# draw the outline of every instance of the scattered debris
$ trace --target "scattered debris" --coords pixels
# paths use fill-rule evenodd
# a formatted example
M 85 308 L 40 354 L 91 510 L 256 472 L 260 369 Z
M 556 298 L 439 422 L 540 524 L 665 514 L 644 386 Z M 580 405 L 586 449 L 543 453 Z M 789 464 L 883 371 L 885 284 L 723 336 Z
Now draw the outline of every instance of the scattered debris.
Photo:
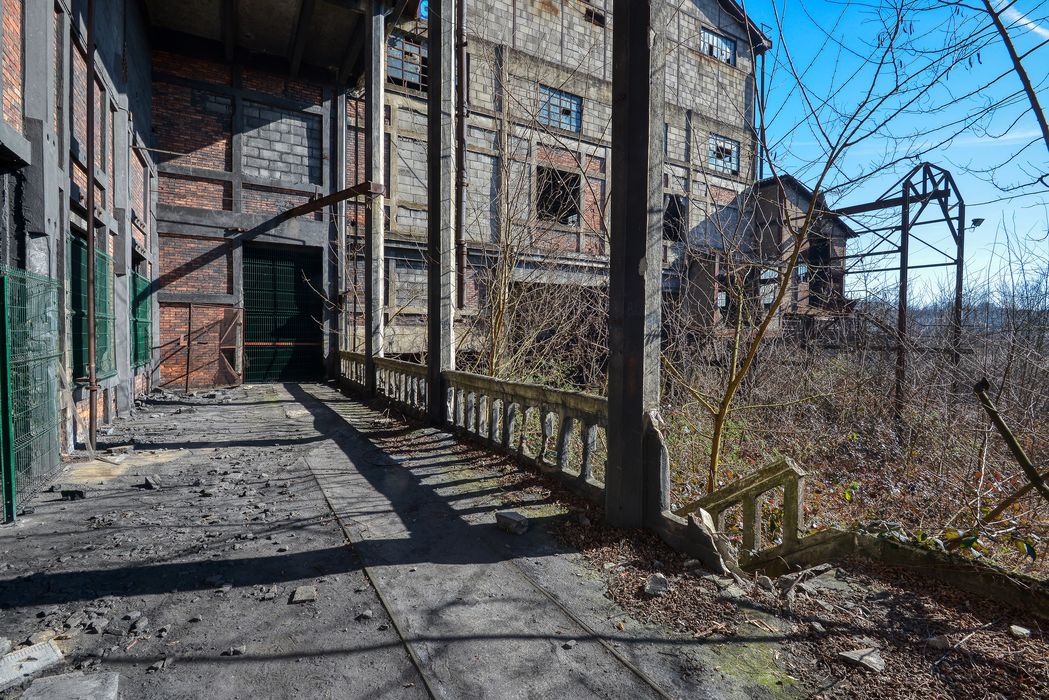
M 232 646 L 220 653 L 223 656 L 240 656 L 245 654 L 246 650 L 246 646 L 240 645 L 242 646 Z
M 372 619 L 374 616 L 374 612 L 370 609 L 365 609 L 354 618 L 358 621 L 363 621 Z
M 105 632 L 109 624 L 109 620 L 104 617 L 96 617 L 89 621 L 86 627 L 86 631 L 91 634 L 101 634 Z
M 1031 637 L 1031 629 L 1017 625 L 1010 625 L 1009 630 L 1010 635 L 1019 639 L 1026 639 Z
M 145 477 L 144 481 L 141 485 L 141 488 L 148 490 L 160 490 L 162 486 L 160 481 L 158 477 L 150 475 Z
M 46 629 L 30 635 L 26 641 L 26 644 L 31 645 L 35 645 L 44 643 L 58 636 L 58 632 L 52 629 Z
M 877 648 L 863 648 L 854 650 L 839 652 L 838 658 L 846 663 L 878 673 L 885 670 L 886 664 Z
M 657 597 L 666 594 L 670 588 L 669 582 L 665 575 L 661 573 L 656 573 L 649 576 L 646 580 L 644 587 L 645 594 L 651 597 Z
M 496 521 L 498 526 L 502 529 L 512 534 L 520 535 L 526 533 L 529 527 L 529 519 L 522 514 L 515 511 L 501 511 L 496 513 Z
M 317 600 L 317 590 L 315 586 L 311 585 L 304 585 L 296 588 L 290 597 L 289 604 L 299 604 L 309 602 L 313 602 Z
M 952 644 L 948 638 L 944 635 L 936 635 L 926 639 L 925 643 L 927 647 L 934 650 L 943 651 L 948 650 L 952 648 Z
M 65 487 L 60 490 L 60 493 L 62 500 L 73 501 L 86 499 L 87 495 L 86 489 L 81 488 L 69 487 Z
M 166 657 L 155 662 L 147 668 L 147 673 L 155 673 L 171 667 L 175 661 L 174 657 Z
M 576 646 L 577 642 L 574 638 L 564 643 L 562 646 L 563 649 L 570 650 Z

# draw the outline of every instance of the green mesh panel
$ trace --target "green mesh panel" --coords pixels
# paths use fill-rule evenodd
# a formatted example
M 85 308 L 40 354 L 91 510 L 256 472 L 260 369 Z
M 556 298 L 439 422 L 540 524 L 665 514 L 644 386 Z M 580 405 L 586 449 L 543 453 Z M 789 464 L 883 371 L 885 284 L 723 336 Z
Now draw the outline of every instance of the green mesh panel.
M 58 303 L 60 285 L 55 280 L 0 265 L 0 275 L 3 279 L 3 332 L 5 369 L 7 384 L 0 405 L 4 427 L 0 459 L 3 463 L 5 493 L 11 493 L 13 502 L 5 504 L 8 518 L 13 517 L 13 511 L 40 489 L 61 466 L 59 437 L 58 376 L 60 369 Z

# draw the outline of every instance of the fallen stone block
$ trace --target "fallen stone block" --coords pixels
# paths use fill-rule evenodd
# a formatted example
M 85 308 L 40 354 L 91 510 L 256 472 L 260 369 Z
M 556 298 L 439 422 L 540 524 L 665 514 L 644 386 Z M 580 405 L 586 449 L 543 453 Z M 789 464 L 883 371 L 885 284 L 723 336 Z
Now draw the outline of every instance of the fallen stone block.
M 146 476 L 142 485 L 141 484 L 141 488 L 148 490 L 161 490 L 161 483 L 159 479 L 155 476 Z
M 520 513 L 513 511 L 502 511 L 496 513 L 496 520 L 498 527 L 512 534 L 520 535 L 526 533 L 529 527 L 529 519 Z
M 840 652 L 837 657 L 846 663 L 878 673 L 885 670 L 886 664 L 877 648 L 863 648 L 854 650 Z
M 297 587 L 293 592 L 289 601 L 290 604 L 299 604 L 309 602 L 313 602 L 317 600 L 317 590 L 315 586 L 309 585 Z
M 665 575 L 657 573 L 647 577 L 644 587 L 644 593 L 650 597 L 657 597 L 666 594 L 670 589 L 670 585 Z
M 63 661 L 63 656 L 53 639 L 46 642 L 26 647 L 9 653 L 0 658 L 0 691 L 22 683 L 28 678 L 58 664 Z

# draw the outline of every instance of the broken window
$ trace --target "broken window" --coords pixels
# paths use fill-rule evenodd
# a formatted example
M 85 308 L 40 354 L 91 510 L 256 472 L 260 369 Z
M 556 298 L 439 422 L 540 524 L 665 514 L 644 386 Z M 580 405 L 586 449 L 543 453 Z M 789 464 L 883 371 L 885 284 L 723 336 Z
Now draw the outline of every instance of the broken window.
M 665 195 L 665 202 L 663 222 L 663 237 L 668 240 L 679 241 L 685 240 L 688 229 L 687 206 L 687 199 L 681 195 Z
M 715 171 L 737 175 L 740 171 L 740 143 L 734 140 L 718 134 L 711 133 L 709 139 L 708 164 Z
M 587 7 L 584 13 L 585 20 L 599 27 L 605 27 L 607 22 L 605 13 L 598 9 L 593 7 Z
M 731 65 L 736 65 L 736 41 L 730 38 L 703 27 L 701 34 L 701 49 L 704 54 Z
M 581 176 L 577 173 L 570 173 L 552 168 L 539 166 L 536 173 L 537 189 L 536 211 L 539 219 L 550 221 L 569 226 L 579 226 L 580 219 Z
M 387 79 L 391 84 L 426 91 L 428 83 L 428 51 L 425 39 L 412 35 L 400 33 L 394 33 L 390 35 L 387 50 Z
M 804 283 L 808 281 L 809 275 L 809 268 L 807 263 L 799 261 L 796 266 L 796 270 L 797 278 L 799 283 Z
M 537 121 L 543 124 L 568 131 L 579 133 L 581 129 L 582 98 L 578 96 L 540 84 L 540 103 Z

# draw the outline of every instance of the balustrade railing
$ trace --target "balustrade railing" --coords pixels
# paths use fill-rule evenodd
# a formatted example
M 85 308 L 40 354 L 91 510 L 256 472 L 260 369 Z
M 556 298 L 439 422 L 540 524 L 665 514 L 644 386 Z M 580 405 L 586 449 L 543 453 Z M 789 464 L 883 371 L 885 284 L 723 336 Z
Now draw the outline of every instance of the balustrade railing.
M 707 496 L 674 511 L 675 515 L 684 517 L 702 508 L 711 515 L 718 531 L 725 532 L 726 512 L 739 505 L 742 512 L 742 550 L 741 555 L 745 558 L 764 549 L 762 528 L 764 499 L 769 492 L 783 489 L 782 514 L 776 517 L 781 520 L 783 545 L 790 546 L 798 543 L 801 522 L 805 472 L 792 461 L 785 457 Z
M 395 359 L 381 357 L 375 358 L 377 391 L 386 398 L 400 405 L 402 409 L 417 415 L 422 415 L 426 412 L 428 383 L 426 366 Z
M 607 399 L 593 395 L 504 380 L 458 371 L 445 371 L 442 376 L 447 407 L 446 424 L 455 431 L 467 435 L 494 450 L 504 452 L 547 473 L 559 475 L 584 495 L 599 501 L 602 497 L 606 460 Z M 709 495 L 674 511 L 674 515 L 686 517 L 702 508 L 712 516 L 717 530 L 725 533 L 727 512 L 738 506 L 742 517 L 742 561 L 767 548 L 763 534 L 763 511 L 768 493 L 782 490 L 782 511 L 769 512 L 782 530 L 782 547 L 790 548 L 799 542 L 805 472 L 785 457 Z M 427 405 L 427 370 L 426 366 L 389 358 L 375 358 L 377 393 L 409 413 L 425 415 Z M 365 355 L 346 351 L 340 353 L 343 379 L 359 387 L 365 387 Z
M 605 465 L 604 434 L 607 423 L 607 400 L 603 397 L 523 383 L 507 381 L 453 370 L 444 374 L 449 403 L 448 422 L 452 427 L 471 435 L 490 446 L 536 466 L 546 472 L 556 472 L 589 486 L 584 491 L 602 488 Z

